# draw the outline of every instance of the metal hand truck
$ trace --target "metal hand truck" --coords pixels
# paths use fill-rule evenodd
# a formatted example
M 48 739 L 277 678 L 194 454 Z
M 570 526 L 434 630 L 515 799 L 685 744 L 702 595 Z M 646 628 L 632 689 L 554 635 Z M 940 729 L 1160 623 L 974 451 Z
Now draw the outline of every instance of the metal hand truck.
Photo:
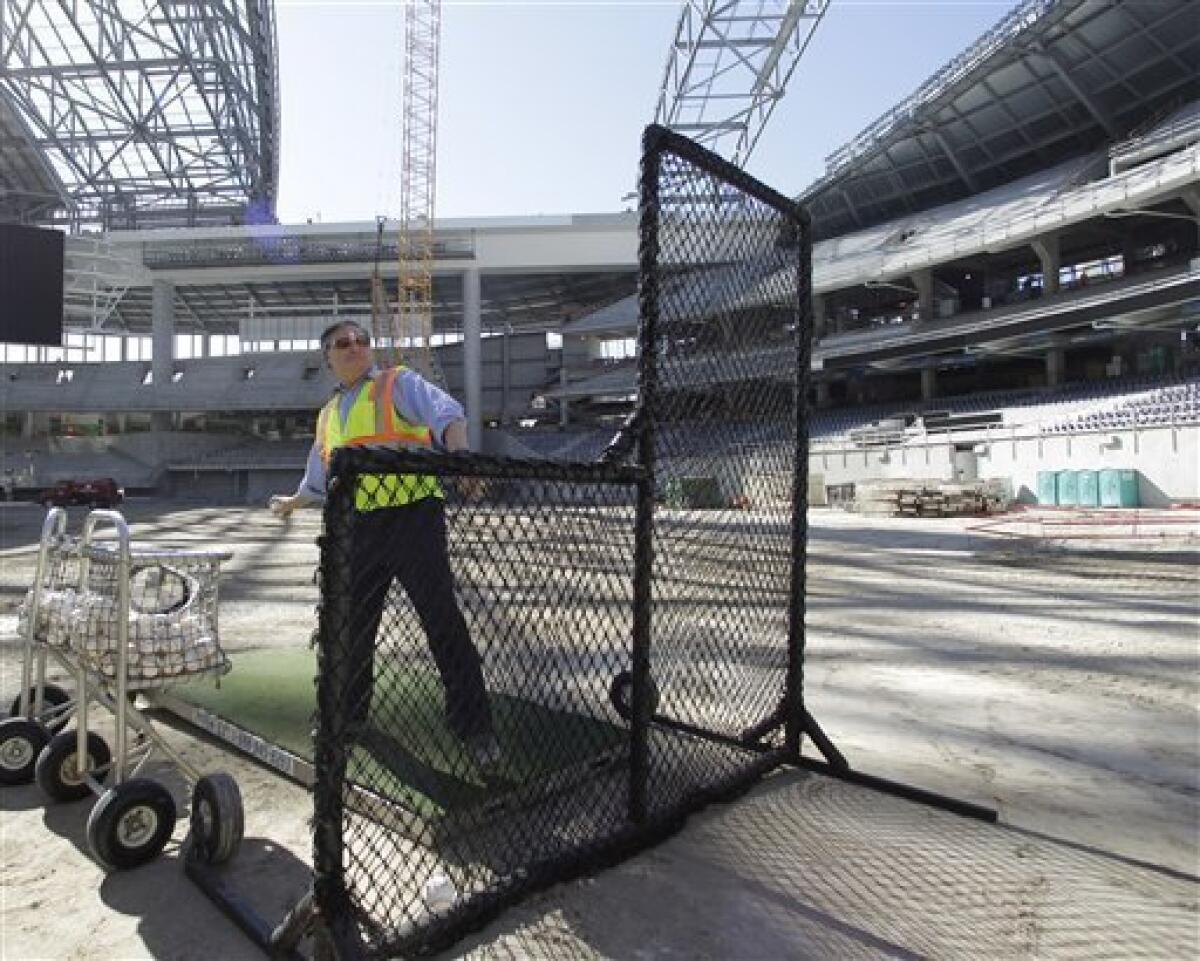
M 0 722 L 0 786 L 33 782 L 37 756 L 54 734 L 64 728 L 74 714 L 74 699 L 64 687 L 47 682 L 47 663 L 52 646 L 66 646 L 71 610 L 74 606 L 78 579 L 78 542 L 66 535 L 67 512 L 59 507 L 49 510 L 43 524 L 33 584 L 20 608 L 18 632 L 22 645 L 21 688 L 10 708 L 10 717 Z
M 191 854 L 213 865 L 228 860 L 237 850 L 243 834 L 243 807 L 236 781 L 225 772 L 203 775 L 174 751 L 136 707 L 136 693 L 222 675 L 231 668 L 218 640 L 218 588 L 220 563 L 233 555 L 226 551 L 132 549 L 127 523 L 117 511 L 93 511 L 87 516 L 78 542 L 65 537 L 65 518 L 52 510 L 45 521 L 39 567 L 73 563 L 79 577 L 77 590 L 44 591 L 44 572 L 40 570 L 28 604 L 22 698 L 31 701 L 30 712 L 2 724 L 23 723 L 13 734 L 32 745 L 44 737 L 33 766 L 34 779 L 53 802 L 99 795 L 87 822 L 87 843 L 96 859 L 110 869 L 132 868 L 156 858 L 173 834 L 178 813 L 173 795 L 163 784 L 140 775 L 157 749 L 178 768 L 191 788 Z M 77 718 L 76 730 L 51 733 L 36 715 L 37 689 L 45 690 L 44 658 L 50 654 L 74 677 L 75 695 L 66 703 Z M 108 710 L 115 718 L 115 750 L 89 725 L 89 708 L 94 703 Z M 105 523 L 115 528 L 117 542 L 93 543 L 96 528 Z M 0 724 L 0 754 L 9 748 Z M 11 759 L 23 752 L 11 745 Z

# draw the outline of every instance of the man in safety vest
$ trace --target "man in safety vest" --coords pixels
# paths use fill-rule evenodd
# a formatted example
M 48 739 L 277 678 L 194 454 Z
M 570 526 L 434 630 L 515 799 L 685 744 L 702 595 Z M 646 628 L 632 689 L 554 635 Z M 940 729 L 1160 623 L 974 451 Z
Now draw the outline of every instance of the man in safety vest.
M 350 655 L 361 666 L 349 693 L 351 717 L 361 729 L 370 708 L 375 640 L 390 585 L 399 579 L 419 616 L 444 686 L 448 726 L 466 746 L 477 765 L 487 771 L 500 760 L 478 654 L 456 600 L 448 556 L 442 488 L 436 477 L 421 475 L 363 475 L 355 493 L 356 516 L 351 576 L 353 603 Z M 334 451 L 341 446 L 363 444 L 467 451 L 468 445 L 463 408 L 454 398 L 410 369 L 401 367 L 384 370 L 375 365 L 368 332 L 355 322 L 334 323 L 321 334 L 320 344 L 327 363 L 340 385 L 319 414 L 315 438 L 300 485 L 293 495 L 271 497 L 270 509 L 283 519 L 299 507 L 320 504 L 325 500 L 328 468 Z

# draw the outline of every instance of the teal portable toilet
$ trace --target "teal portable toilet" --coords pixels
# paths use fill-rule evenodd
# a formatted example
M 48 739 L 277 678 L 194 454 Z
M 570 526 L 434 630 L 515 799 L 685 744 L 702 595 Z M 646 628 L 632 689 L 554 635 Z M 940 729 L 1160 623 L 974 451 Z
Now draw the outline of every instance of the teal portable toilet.
M 1082 507 L 1100 507 L 1099 473 L 1094 470 L 1079 470 L 1077 480 L 1077 504 Z
M 1119 481 L 1118 471 L 1114 469 L 1106 469 L 1099 472 L 1100 503 L 1102 507 L 1120 507 Z
M 1109 469 L 1100 472 L 1100 504 L 1105 507 L 1136 507 L 1140 504 L 1138 471 L 1134 469 Z
M 1119 470 L 1120 499 L 1122 507 L 1140 507 L 1139 473 L 1136 469 Z
M 1054 506 L 1057 502 L 1056 472 L 1052 471 L 1039 471 L 1037 475 L 1037 504 L 1044 506 Z
M 1078 502 L 1078 472 L 1074 470 L 1062 470 L 1057 472 L 1056 485 L 1057 503 L 1061 506 L 1075 506 Z

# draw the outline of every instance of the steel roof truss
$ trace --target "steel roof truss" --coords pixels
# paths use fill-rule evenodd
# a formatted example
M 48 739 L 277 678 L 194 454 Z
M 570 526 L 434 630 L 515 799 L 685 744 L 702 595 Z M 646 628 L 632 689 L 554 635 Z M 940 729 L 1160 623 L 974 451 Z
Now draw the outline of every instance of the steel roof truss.
M 211 211 L 221 220 L 252 199 L 273 200 L 277 175 L 277 82 L 271 0 L 254 0 L 232 5 L 222 0 L 99 0 L 43 2 L 0 1 L 0 86 L 21 113 L 39 147 L 47 153 L 77 207 L 77 223 L 103 221 L 114 202 L 132 213 L 165 210 Z
M 827 6 L 829 0 L 746 0 L 719 3 L 714 0 L 685 0 L 668 60 L 655 115 L 656 122 L 688 133 L 704 145 L 730 156 L 734 163 L 744 166 Z

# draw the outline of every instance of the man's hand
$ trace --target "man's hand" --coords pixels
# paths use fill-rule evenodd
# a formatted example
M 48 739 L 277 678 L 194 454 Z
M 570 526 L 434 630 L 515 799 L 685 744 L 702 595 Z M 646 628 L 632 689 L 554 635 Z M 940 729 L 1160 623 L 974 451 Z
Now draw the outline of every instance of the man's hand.
M 295 496 L 275 495 L 270 498 L 268 502 L 268 508 L 276 517 L 282 520 L 288 520 L 293 511 L 301 506 L 299 498 Z
M 443 432 L 442 444 L 451 453 L 470 453 L 467 437 L 465 420 L 458 420 L 450 423 Z M 482 500 L 486 493 L 486 479 L 478 477 L 461 475 L 456 478 L 456 485 L 461 495 L 466 501 L 475 502 Z

